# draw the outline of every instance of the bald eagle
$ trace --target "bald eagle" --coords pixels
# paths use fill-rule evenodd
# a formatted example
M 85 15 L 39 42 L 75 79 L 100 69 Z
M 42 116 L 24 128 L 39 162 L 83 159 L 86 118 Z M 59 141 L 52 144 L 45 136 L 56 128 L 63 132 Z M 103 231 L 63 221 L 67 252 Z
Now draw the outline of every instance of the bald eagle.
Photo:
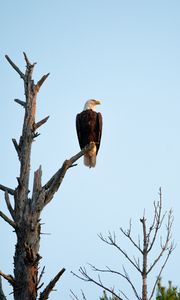
M 96 163 L 96 158 L 100 145 L 102 130 L 102 117 L 101 113 L 97 112 L 95 112 L 95 107 L 100 104 L 102 103 L 98 100 L 90 99 L 85 103 L 84 110 L 76 116 L 76 127 L 80 148 L 82 149 L 91 142 L 95 143 L 94 144 L 93 149 L 88 152 L 84 155 L 84 164 L 90 168 L 95 167 Z

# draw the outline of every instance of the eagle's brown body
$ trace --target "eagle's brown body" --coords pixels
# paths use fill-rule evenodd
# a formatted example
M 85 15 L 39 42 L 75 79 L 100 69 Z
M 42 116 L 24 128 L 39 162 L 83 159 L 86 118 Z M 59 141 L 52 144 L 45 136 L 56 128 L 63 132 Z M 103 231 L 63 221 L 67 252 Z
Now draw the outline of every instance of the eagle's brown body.
M 94 146 L 91 151 L 84 155 L 84 163 L 85 165 L 90 167 L 94 167 L 96 163 L 96 156 L 98 152 L 100 145 L 102 130 L 102 117 L 100 113 L 98 113 L 91 109 L 86 109 L 77 115 L 76 120 L 76 127 L 80 148 L 82 149 L 91 142 L 94 142 Z

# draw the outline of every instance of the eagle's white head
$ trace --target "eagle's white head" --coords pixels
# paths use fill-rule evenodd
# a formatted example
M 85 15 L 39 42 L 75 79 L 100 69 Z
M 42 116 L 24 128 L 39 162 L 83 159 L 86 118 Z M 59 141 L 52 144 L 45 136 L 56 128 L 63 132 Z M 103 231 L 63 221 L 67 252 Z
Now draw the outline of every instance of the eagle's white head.
M 100 105 L 101 103 L 101 101 L 100 100 L 90 99 L 87 101 L 86 102 L 84 108 L 84 110 L 86 110 L 90 109 L 95 110 L 96 105 Z

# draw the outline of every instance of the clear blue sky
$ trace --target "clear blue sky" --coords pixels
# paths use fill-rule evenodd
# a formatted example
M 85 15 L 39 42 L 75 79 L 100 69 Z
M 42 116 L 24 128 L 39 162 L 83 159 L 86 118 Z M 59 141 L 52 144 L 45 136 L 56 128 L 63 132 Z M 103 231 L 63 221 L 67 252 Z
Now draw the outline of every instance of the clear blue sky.
M 13 137 L 18 138 L 21 132 L 23 113 L 21 108 L 13 102 L 14 98 L 24 99 L 23 84 L 19 77 L 6 61 L 3 55 L 8 54 L 23 71 L 25 65 L 22 52 L 25 51 L 31 61 L 37 63 L 34 73 L 35 82 L 49 71 L 50 76 L 43 86 L 38 96 L 37 111 L 37 121 L 50 114 L 49 122 L 40 129 L 40 136 L 33 145 L 31 173 L 42 164 L 44 184 L 64 161 L 79 151 L 75 128 L 75 115 L 82 110 L 85 101 L 90 98 L 102 99 L 102 104 L 98 109 L 102 112 L 104 123 L 102 143 L 98 156 L 97 167 L 92 170 L 85 168 L 80 160 L 77 166 L 69 171 L 59 191 L 50 205 L 45 208 L 42 217 L 43 226 L 42 231 L 51 234 L 42 236 L 40 254 L 44 257 L 40 266 L 47 266 L 44 278 L 45 284 L 64 266 L 67 270 L 50 299 L 70 299 L 70 288 L 79 296 L 81 287 L 88 299 L 99 299 L 102 291 L 89 284 L 84 284 L 69 274 L 71 270 L 76 272 L 80 266 L 85 266 L 88 261 L 100 268 L 112 264 L 119 272 L 125 260 L 114 251 L 98 240 L 97 233 L 107 234 L 108 230 L 119 232 L 119 227 L 127 228 L 131 217 L 135 238 L 142 229 L 138 223 L 145 207 L 147 218 L 151 220 L 153 201 L 158 199 L 158 190 L 161 185 L 164 198 L 163 205 L 165 210 L 174 209 L 174 219 L 173 236 L 177 246 L 163 274 L 163 283 L 167 284 L 169 278 L 176 285 L 180 286 L 179 277 L 180 258 L 179 253 L 180 238 L 178 233 L 180 226 L 180 89 L 180 4 L 179 0 L 125 1 L 120 0 L 62 1 L 57 0 L 51 1 L 44 0 L 34 1 L 14 1 L 6 0 L 0 4 L 0 18 L 1 45 L 0 50 L 0 93 L 1 105 L 0 118 L 1 156 L 0 183 L 14 188 L 19 171 L 19 164 L 11 141 Z M 1 239 L 0 258 L 0 269 L 9 274 L 13 270 L 12 259 L 14 250 L 15 238 L 9 227 L 0 220 Z M 128 294 L 129 290 L 123 280 L 116 281 L 107 278 L 107 284 L 122 289 Z M 134 250 L 122 239 L 121 243 L 131 254 Z M 139 275 L 133 272 L 132 278 L 138 286 Z M 7 295 L 12 290 L 3 282 Z M 3 193 L 1 199 L 1 209 L 4 209 Z M 150 284 L 156 277 L 156 272 L 151 277 Z M 162 228 L 162 236 L 166 232 Z

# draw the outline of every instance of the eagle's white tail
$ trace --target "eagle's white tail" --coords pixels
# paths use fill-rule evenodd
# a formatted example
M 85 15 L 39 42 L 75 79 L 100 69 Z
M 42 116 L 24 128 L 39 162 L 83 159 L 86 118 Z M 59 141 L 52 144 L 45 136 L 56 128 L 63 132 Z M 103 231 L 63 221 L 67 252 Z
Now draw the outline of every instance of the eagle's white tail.
M 96 147 L 95 142 L 93 147 L 88 153 L 84 154 L 84 165 L 90 167 L 88 168 L 95 167 L 96 163 Z

